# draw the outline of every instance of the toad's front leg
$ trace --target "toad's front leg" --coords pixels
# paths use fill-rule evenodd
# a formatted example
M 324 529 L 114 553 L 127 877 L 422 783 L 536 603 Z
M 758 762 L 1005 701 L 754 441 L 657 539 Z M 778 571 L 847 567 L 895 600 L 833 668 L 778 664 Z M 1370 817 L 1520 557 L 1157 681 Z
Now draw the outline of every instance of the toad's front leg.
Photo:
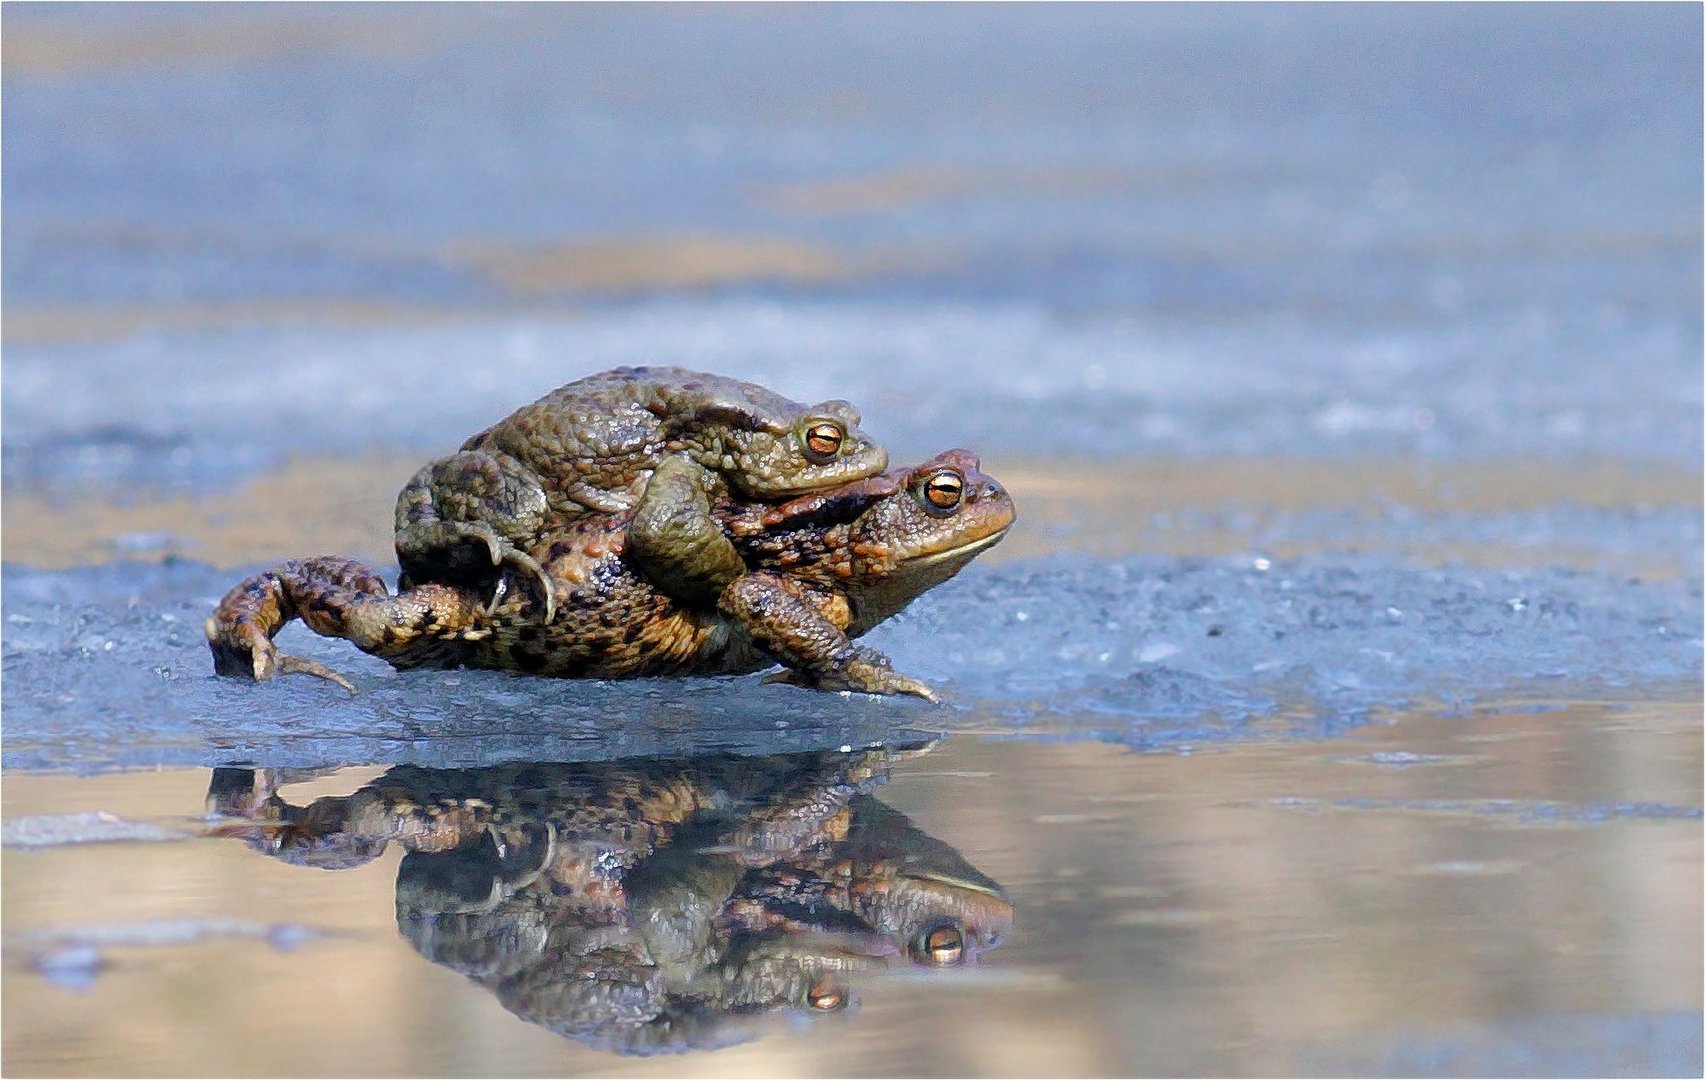
M 336 556 L 291 560 L 242 582 L 225 595 L 205 626 L 217 674 L 267 679 L 277 674 L 306 673 L 333 681 L 355 692 L 348 680 L 320 663 L 277 653 L 272 638 L 294 618 L 299 618 L 318 634 L 349 640 L 362 650 L 406 667 L 412 653 L 479 628 L 485 607 L 471 591 L 441 584 L 427 584 L 392 597 L 377 574 L 360 563 Z
M 934 702 L 938 699 L 926 684 L 894 671 L 886 657 L 874 650 L 853 644 L 842 629 L 851 618 L 844 598 L 780 574 L 761 570 L 741 576 L 727 586 L 719 600 L 719 610 L 758 648 L 791 669 L 776 680 L 827 690 L 850 690 L 878 694 L 911 694 Z
M 747 569 L 731 541 L 711 514 L 710 487 L 714 481 L 708 471 L 682 454 L 665 458 L 654 471 L 638 503 L 628 527 L 623 549 L 625 559 L 666 595 L 689 604 L 707 606 L 714 603 L 724 588 Z

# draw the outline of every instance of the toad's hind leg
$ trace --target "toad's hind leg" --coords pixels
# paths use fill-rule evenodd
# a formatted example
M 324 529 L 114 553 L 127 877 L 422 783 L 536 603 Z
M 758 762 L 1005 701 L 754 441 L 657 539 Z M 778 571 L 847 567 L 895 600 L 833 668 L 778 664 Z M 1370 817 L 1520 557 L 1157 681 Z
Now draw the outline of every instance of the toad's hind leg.
M 443 581 L 472 585 L 496 581 L 495 569 L 506 565 L 516 570 L 538 595 L 545 623 L 553 621 L 555 612 L 554 586 L 548 573 L 531 554 L 517 546 L 541 532 L 548 509 L 546 493 L 533 472 L 511 457 L 486 450 L 465 450 L 432 462 L 420 469 L 399 494 L 395 509 L 395 547 L 405 578 L 414 581 Z M 493 607 L 501 596 L 493 593 Z
M 747 569 L 722 527 L 712 518 L 708 491 L 710 476 L 704 468 L 681 454 L 665 458 L 656 468 L 638 504 L 624 542 L 624 557 L 664 594 L 687 603 L 712 605 L 725 587 Z
M 355 688 L 340 675 L 319 663 L 277 653 L 272 638 L 294 618 L 299 618 L 318 634 L 346 639 L 364 651 L 402 666 L 446 639 L 455 639 L 479 624 L 484 608 L 472 591 L 432 583 L 391 596 L 377 574 L 354 560 L 324 556 L 290 561 L 241 582 L 224 597 L 205 626 L 217 674 L 267 679 L 277 674 L 304 673 L 335 681 L 353 693 Z

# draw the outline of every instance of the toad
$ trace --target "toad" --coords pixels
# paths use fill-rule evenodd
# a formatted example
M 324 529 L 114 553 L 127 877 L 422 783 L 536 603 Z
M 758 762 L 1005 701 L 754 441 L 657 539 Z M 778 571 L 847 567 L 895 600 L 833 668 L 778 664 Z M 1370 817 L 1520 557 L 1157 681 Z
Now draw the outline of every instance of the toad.
M 748 758 L 727 754 L 578 763 L 524 763 L 450 771 L 398 765 L 348 796 L 323 796 L 302 807 L 284 801 L 275 770 L 216 769 L 206 807 L 220 818 L 216 834 L 242 839 L 276 859 L 330 870 L 363 865 L 395 844 L 405 850 L 396 873 L 397 930 L 424 958 L 467 975 L 518 1017 L 584 1043 L 627 1054 L 709 1048 L 750 1037 L 763 1014 L 817 1015 L 841 1010 L 864 979 L 905 962 L 927 970 L 973 964 L 1010 932 L 1014 912 L 1001 886 L 872 794 L 888 780 L 890 763 L 927 751 L 926 744 L 852 752 L 818 751 Z
M 935 697 L 927 685 L 895 671 L 885 655 L 851 641 L 898 612 L 1002 538 L 1015 520 L 1014 504 L 1000 483 L 981 473 L 976 455 L 953 449 L 923 463 L 775 505 L 719 502 L 711 519 L 734 547 L 743 569 L 711 603 L 689 604 L 667 594 L 634 569 L 629 553 L 633 511 L 581 518 L 525 547 L 562 598 L 552 620 L 541 620 L 537 595 L 499 580 L 489 602 L 476 590 L 439 581 L 405 586 L 393 597 L 375 572 L 351 560 L 331 556 L 290 561 L 242 582 L 225 597 L 205 627 L 218 673 L 264 679 L 281 672 L 303 672 L 351 684 L 320 664 L 277 654 L 271 638 L 295 616 L 319 634 L 343 638 L 398 668 L 479 666 L 553 676 L 606 678 L 675 674 L 740 674 L 782 663 L 781 681 L 822 689 Z
M 532 611 L 547 625 L 555 619 L 557 581 L 528 550 L 537 536 L 585 516 L 631 512 L 625 546 L 629 566 L 667 593 L 683 600 L 711 600 L 745 569 L 731 543 L 711 518 L 711 505 L 723 496 L 772 503 L 874 475 L 888 467 L 887 452 L 859 429 L 860 413 L 850 403 L 836 399 L 808 407 L 749 382 L 671 367 L 623 367 L 568 383 L 468 439 L 457 452 L 427 464 L 406 484 L 395 506 L 395 543 L 405 585 L 434 581 L 489 587 L 502 569 L 518 572 L 542 600 Z

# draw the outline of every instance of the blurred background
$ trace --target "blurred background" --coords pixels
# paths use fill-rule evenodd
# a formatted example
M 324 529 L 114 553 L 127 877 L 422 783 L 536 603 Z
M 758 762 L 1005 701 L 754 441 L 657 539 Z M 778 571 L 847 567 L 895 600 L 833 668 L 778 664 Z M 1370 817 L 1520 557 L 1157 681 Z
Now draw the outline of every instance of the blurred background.
M 955 444 L 1034 454 L 1566 456 L 1698 464 L 1700 258 L 1697 11 L 1676 5 L 1306 7 L 1230 5 L 912 7 L 23 5 L 6 14 L 5 248 L 6 480 L 23 487 L 71 477 L 194 483 L 323 450 L 440 449 L 569 378 L 623 361 L 681 363 L 759 379 L 800 400 L 845 395 L 863 406 L 870 430 L 913 455 Z
M 343 5 L 9 4 L 3 7 L 3 438 L 7 821 L 100 810 L 153 820 L 196 811 L 211 763 L 485 765 L 548 744 L 554 754 L 679 749 L 697 721 L 762 750 L 784 712 L 795 731 L 899 720 L 958 733 L 883 794 L 1010 891 L 1017 930 L 976 979 L 897 981 L 844 1025 L 687 1060 L 687 1071 L 784 1074 L 1387 1073 L 1685 1074 L 1699 1069 L 1702 12 L 1697 4 L 1542 5 Z M 621 363 L 675 364 L 752 379 L 800 401 L 848 397 L 900 463 L 964 445 L 1015 494 L 1022 521 L 1002 545 L 870 640 L 948 693 L 939 715 L 737 684 L 602 687 L 400 676 L 305 635 L 294 649 L 356 673 L 364 695 L 211 680 L 199 620 L 240 574 L 289 556 L 348 552 L 392 572 L 391 501 L 418 464 L 565 381 Z M 119 962 L 81 996 L 13 967 L 4 982 L 8 1073 L 669 1072 L 580 1049 L 516 1019 L 394 938 L 391 862 L 320 876 L 214 843 L 24 847 L 6 840 L 7 932 L 244 913 L 329 926 L 352 937 L 290 956 L 231 942 Z M 437 742 L 472 716 L 492 738 Z

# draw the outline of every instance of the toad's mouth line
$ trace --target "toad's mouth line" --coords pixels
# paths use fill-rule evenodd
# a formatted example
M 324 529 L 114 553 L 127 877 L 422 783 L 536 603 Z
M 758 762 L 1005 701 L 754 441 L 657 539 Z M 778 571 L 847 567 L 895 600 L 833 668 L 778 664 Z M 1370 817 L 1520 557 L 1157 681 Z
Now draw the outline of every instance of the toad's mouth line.
M 992 882 L 980 882 L 941 872 L 924 871 L 904 876 L 913 880 L 989 897 L 1006 904 L 1007 896 L 1000 886 Z
M 972 555 L 996 543 L 1004 537 L 1011 528 L 1011 523 L 997 532 L 981 538 L 969 541 L 961 545 L 917 557 L 908 561 L 907 565 L 914 567 L 923 567 L 947 560 Z

